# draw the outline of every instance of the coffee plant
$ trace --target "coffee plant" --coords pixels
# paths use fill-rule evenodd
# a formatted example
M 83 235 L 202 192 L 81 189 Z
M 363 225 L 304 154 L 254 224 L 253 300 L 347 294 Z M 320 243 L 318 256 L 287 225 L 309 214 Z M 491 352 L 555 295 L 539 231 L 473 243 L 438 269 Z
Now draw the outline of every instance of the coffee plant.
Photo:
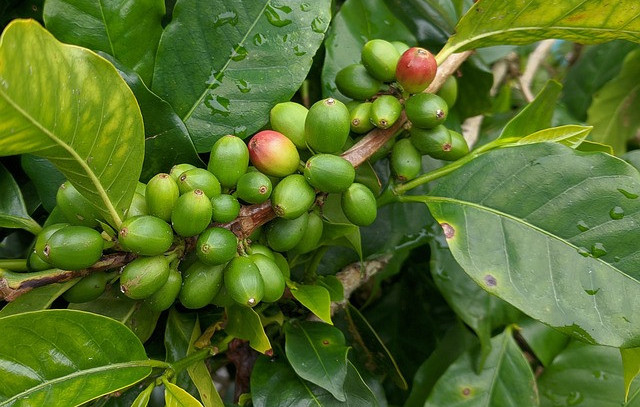
M 640 406 L 640 281 L 640 3 L 636 0 L 501 1 L 497 0 L 106 0 L 6 0 L 0 7 L 0 396 L 0 406 L 406 406 Z

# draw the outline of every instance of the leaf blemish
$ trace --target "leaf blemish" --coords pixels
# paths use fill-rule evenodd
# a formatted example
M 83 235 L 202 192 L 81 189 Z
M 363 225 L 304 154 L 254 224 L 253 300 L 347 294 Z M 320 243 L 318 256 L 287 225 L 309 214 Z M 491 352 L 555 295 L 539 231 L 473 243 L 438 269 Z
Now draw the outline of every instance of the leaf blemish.
M 466 387 L 462 389 L 462 395 L 465 396 L 469 396 L 471 393 L 471 389 L 467 387 Z
M 453 238 L 455 234 L 455 230 L 450 224 L 446 223 L 441 223 L 440 226 L 442 227 L 444 234 L 447 239 L 449 239 Z
M 329 340 L 325 339 L 323 341 L 322 339 L 322 344 L 326 346 L 328 346 L 330 344 Z
M 486 276 L 485 274 L 484 280 L 487 286 L 491 287 L 495 287 L 497 285 L 497 281 L 495 277 L 493 275 L 489 274 L 487 274 Z

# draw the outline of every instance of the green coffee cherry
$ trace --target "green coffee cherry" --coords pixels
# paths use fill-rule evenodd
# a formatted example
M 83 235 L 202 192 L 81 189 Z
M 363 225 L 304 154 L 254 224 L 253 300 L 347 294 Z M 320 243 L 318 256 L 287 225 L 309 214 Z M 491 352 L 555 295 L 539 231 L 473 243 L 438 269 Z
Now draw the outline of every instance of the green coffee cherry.
M 405 109 L 407 117 L 414 127 L 429 129 L 444 123 L 448 114 L 448 107 L 446 102 L 440 97 L 434 94 L 426 93 L 421 93 L 409 97 L 405 103 Z
M 82 303 L 91 301 L 97 299 L 105 290 L 108 277 L 105 272 L 94 272 L 82 278 L 63 294 L 63 298 L 70 303 Z
M 27 258 L 27 267 L 29 271 L 40 271 L 50 269 L 53 267 L 44 260 L 33 250 L 31 250 Z
M 194 165 L 186 163 L 181 163 L 183 164 L 177 164 L 172 167 L 169 174 L 170 174 L 171 178 L 177 183 L 180 176 L 183 173 L 188 170 L 196 168 Z
M 314 212 L 310 212 L 308 217 L 306 230 L 301 240 L 292 250 L 295 254 L 302 254 L 310 252 L 315 249 L 316 249 L 321 239 L 323 231 L 323 222 L 321 216 Z
M 46 261 L 55 267 L 66 270 L 77 270 L 89 267 L 99 260 L 102 255 L 104 241 L 100 233 L 93 229 L 83 226 L 66 226 L 53 233 L 47 240 L 43 250 Z
M 390 161 L 391 168 L 397 180 L 401 182 L 405 182 L 414 178 L 419 174 L 422 168 L 422 158 L 420 153 L 413 145 L 409 139 L 402 139 L 397 141 L 392 150 Z
M 308 109 L 302 105 L 294 102 L 283 102 L 275 105 L 270 112 L 270 121 L 272 129 L 284 135 L 291 140 L 298 149 L 307 149 L 304 136 L 304 124 L 308 113 Z
M 231 260 L 236 254 L 238 241 L 236 235 L 228 229 L 217 227 L 213 227 L 205 230 L 198 238 L 196 244 L 196 253 L 199 260 L 203 263 L 211 265 L 216 265 L 225 263 Z
M 437 93 L 437 95 L 444 99 L 450 109 L 453 107 L 457 99 L 458 86 L 456 78 L 453 76 L 449 76 L 444 83 L 441 88 Z
M 190 309 L 197 309 L 202 308 L 211 302 L 221 288 L 223 279 L 224 265 L 208 265 L 197 261 L 184 272 L 182 286 L 179 295 L 179 299 L 183 306 Z
M 197 189 L 199 189 L 203 191 L 205 195 L 210 198 L 221 193 L 221 185 L 215 176 L 210 172 L 204 169 L 197 168 L 185 171 L 181 174 L 178 180 L 178 185 L 180 193 L 181 194 Z
M 161 219 L 154 216 L 147 215 L 145 216 L 139 216 L 126 219 L 122 224 L 118 234 L 118 240 L 123 249 L 140 255 L 149 256 L 154 256 L 162 254 L 170 248 L 173 242 L 173 233 L 171 228 L 168 223 Z
M 410 47 L 406 43 L 399 41 L 391 41 L 391 43 L 396 49 L 401 56 L 404 52 L 406 52 Z
M 297 170 L 300 159 L 298 151 L 292 141 L 282 134 L 276 131 L 270 130 L 265 130 L 257 133 L 251 138 L 248 145 L 250 160 L 253 165 L 261 172 L 265 174 L 277 177 L 283 177 L 293 173 Z
M 223 282 L 218 292 L 211 301 L 210 303 L 215 305 L 219 307 L 227 307 L 235 304 L 235 301 L 231 298 L 226 289 L 226 288 Z
M 469 148 L 463 136 L 459 133 L 449 130 L 441 124 L 433 129 L 426 129 L 412 128 L 410 132 L 411 134 L 411 142 L 421 154 L 427 154 L 434 158 L 444 160 L 453 161 L 458 159 L 465 155 L 469 152 Z
M 146 186 L 146 184 L 139 181 L 136 184 L 135 192 L 140 194 L 143 196 L 145 196 Z
M 161 255 L 150 257 L 141 257 L 132 261 L 124 267 L 120 280 L 120 290 L 128 297 L 134 299 L 143 299 L 149 297 L 162 287 L 168 279 L 170 272 L 169 263 L 165 257 Z
M 268 247 L 261 244 L 256 243 L 252 243 L 247 250 L 249 254 L 260 254 L 265 256 L 273 260 L 275 260 L 274 252 L 269 248 Z
M 168 222 L 170 220 L 172 210 L 180 194 L 178 185 L 176 181 L 179 176 L 175 179 L 170 175 L 163 173 L 155 175 L 147 184 L 145 191 L 145 198 L 149 214 Z M 178 166 L 173 166 L 174 169 Z
M 355 170 L 353 166 L 350 162 L 339 156 L 328 154 L 318 154 L 311 157 L 306 163 L 304 169 L 304 177 L 308 183 L 317 189 L 323 192 L 334 193 L 343 192 L 353 183 L 355 176 Z
M 270 197 L 272 190 L 272 184 L 269 178 L 264 174 L 260 172 L 247 172 L 240 177 L 237 184 L 236 192 L 236 196 L 247 203 L 256 204 L 264 202 Z
M 363 134 L 368 132 L 375 127 L 371 120 L 371 110 L 372 102 L 364 102 L 362 103 L 358 103 L 354 108 L 350 110 L 350 128 L 352 132 L 359 134 Z
M 336 74 L 335 81 L 338 90 L 347 97 L 357 100 L 366 100 L 374 96 L 379 91 L 383 84 L 378 79 L 374 78 L 362 64 L 352 64 L 342 69 Z
M 135 192 L 131 203 L 129 208 L 126 213 L 126 218 L 137 216 L 148 215 L 148 210 L 145 198 L 142 194 Z
M 377 127 L 383 129 L 391 127 L 399 118 L 402 112 L 402 106 L 398 100 L 398 99 L 390 95 L 382 95 L 373 102 L 370 113 L 370 121 Z
M 395 75 L 396 67 L 401 55 L 393 44 L 384 40 L 379 39 L 375 39 L 367 42 L 362 49 L 362 63 L 373 77 L 384 82 L 390 82 L 395 80 Z
M 240 176 L 246 172 L 249 164 L 249 152 L 247 146 L 241 138 L 231 135 L 226 135 L 221 138 L 213 145 L 207 168 L 211 173 L 213 173 L 221 185 L 226 188 L 232 188 L 236 183 Z
M 290 268 L 288 262 L 285 257 L 281 253 L 277 252 L 273 252 L 274 256 L 274 260 L 276 264 L 277 264 L 285 279 L 289 279 L 290 277 Z
M 340 150 L 346 141 L 348 137 L 350 129 L 350 116 L 347 107 L 341 102 L 332 98 L 328 98 L 315 103 L 310 109 L 305 122 L 305 141 L 315 152 L 328 153 L 334 153 Z
M 171 269 L 167 280 L 164 285 L 144 300 L 145 304 L 151 309 L 157 312 L 160 312 L 170 308 L 173 304 L 181 290 L 182 282 L 182 274 L 175 269 Z
M 288 219 L 297 218 L 307 211 L 313 204 L 315 200 L 315 193 L 313 189 L 307 182 L 303 176 L 299 174 L 293 174 L 286 177 L 277 184 L 273 191 L 271 202 L 273 209 L 277 216 Z
M 212 205 L 210 199 L 205 195 L 203 191 L 199 189 L 195 189 L 180 196 L 172 212 L 171 219 L 173 228 L 178 235 L 185 237 L 195 236 L 205 230 L 211 221 L 212 215 Z
M 37 236 L 34 243 L 34 251 L 39 258 L 47 263 L 49 258 L 45 255 L 44 251 L 47 241 L 54 233 L 63 228 L 70 225 L 67 223 L 55 223 L 44 227 Z
M 239 214 L 241 206 L 237 199 L 233 196 L 228 194 L 220 194 L 211 198 L 212 210 L 212 220 L 215 222 L 225 223 L 233 221 Z
M 261 276 L 260 271 L 253 261 L 248 257 L 237 257 L 230 261 L 224 270 L 224 285 L 229 296 L 237 303 L 247 306 L 252 307 L 258 304 L 262 299 L 264 295 L 264 283 Z
M 261 301 L 268 302 L 274 302 L 281 298 L 285 289 L 285 279 L 281 271 L 275 261 L 261 254 L 253 254 L 248 257 L 258 267 L 264 286 L 264 294 Z
M 342 194 L 341 201 L 342 210 L 349 221 L 358 226 L 367 226 L 371 224 L 375 221 L 377 214 L 377 206 L 375 197 L 371 191 L 364 185 L 357 183 L 353 183 L 349 188 L 349 189 Z
M 437 70 L 437 63 L 434 56 L 428 50 L 417 47 L 413 47 L 404 52 L 399 59 L 396 69 L 396 77 L 397 81 L 403 88 L 407 92 L 415 94 L 419 93 L 426 89 L 431 83 L 435 77 Z
M 90 227 L 92 228 L 98 226 L 98 220 L 101 218 L 96 208 L 85 198 L 78 191 L 68 180 L 60 186 L 56 195 L 56 200 L 57 206 L 70 224 L 74 225 Z
M 309 216 L 306 212 L 297 218 L 291 219 L 286 219 L 280 218 L 273 220 L 267 224 L 266 231 L 266 240 L 268 245 L 275 251 L 282 252 L 293 249 L 301 240 L 306 232 Z

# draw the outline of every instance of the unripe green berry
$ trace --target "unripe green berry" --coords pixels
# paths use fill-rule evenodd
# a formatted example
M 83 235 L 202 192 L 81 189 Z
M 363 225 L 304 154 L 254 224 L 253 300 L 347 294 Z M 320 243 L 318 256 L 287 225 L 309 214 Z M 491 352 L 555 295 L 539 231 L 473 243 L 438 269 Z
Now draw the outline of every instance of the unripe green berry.
M 122 224 L 118 234 L 118 240 L 123 249 L 141 255 L 150 256 L 154 256 L 162 254 L 170 248 L 173 242 L 173 233 L 171 228 L 168 223 L 161 219 L 150 215 L 139 216 L 126 219 Z
M 174 269 L 169 272 L 167 280 L 163 286 L 162 286 L 150 296 L 144 300 L 145 304 L 151 309 L 157 312 L 160 312 L 170 308 L 173 304 L 181 290 L 182 282 L 182 277 L 181 273 Z
M 394 80 L 397 63 L 400 58 L 400 54 L 393 44 L 381 39 L 376 39 L 368 41 L 363 47 L 361 57 L 362 63 L 373 77 L 384 82 L 390 82 Z
M 167 260 L 163 255 L 150 257 L 140 257 L 130 262 L 124 268 L 120 280 L 120 290 L 128 297 L 134 299 L 143 299 L 148 297 L 161 288 L 166 282 L 169 276 L 169 264 Z
M 93 229 L 83 226 L 75 226 L 71 225 L 62 228 L 53 233 L 47 240 L 43 250 L 46 261 L 55 267 L 66 270 L 77 270 L 89 267 L 99 260 L 102 255 L 104 241 L 100 233 Z
M 304 169 L 304 176 L 308 183 L 322 192 L 334 193 L 343 192 L 353 183 L 355 176 L 355 170 L 353 166 L 350 162 L 339 156 L 328 154 L 318 154 L 311 157 L 306 163 Z
M 201 233 L 196 242 L 196 253 L 200 261 L 206 264 L 214 265 L 223 264 L 231 260 L 236 254 L 238 241 L 236 235 L 228 229 L 217 227 L 211 227 Z
M 179 178 L 181 174 L 188 170 L 192 169 L 197 168 L 197 167 L 191 164 L 185 163 L 181 163 L 183 164 L 177 164 L 172 167 L 170 171 L 170 175 L 173 180 L 177 183 Z
M 252 307 L 258 304 L 262 299 L 264 295 L 264 283 L 261 276 L 260 271 L 253 261 L 249 257 L 239 256 L 230 261 L 224 270 L 224 285 L 230 297 L 239 304 Z
M 171 220 L 173 228 L 178 235 L 185 237 L 195 236 L 205 230 L 211 221 L 212 215 L 212 207 L 210 199 L 206 196 L 202 190 L 195 189 L 180 196 L 172 212 Z
M 353 64 L 347 66 L 339 71 L 336 75 L 335 82 L 338 89 L 341 93 L 350 98 L 357 100 L 366 100 L 371 98 L 379 91 L 382 86 L 382 82 L 372 76 L 363 64 Z
M 332 98 L 328 98 L 315 103 L 310 109 L 305 122 L 305 139 L 308 146 L 316 152 L 329 153 L 334 153 L 339 151 L 345 143 L 349 135 L 350 127 L 350 115 L 346 106 L 341 102 Z
M 68 180 L 60 186 L 56 195 L 56 200 L 57 206 L 69 223 L 73 225 L 84 226 L 92 228 L 98 226 L 98 221 L 101 217 L 98 213 L 98 211 Z
M 274 302 L 281 298 L 285 289 L 285 279 L 281 271 L 275 261 L 262 254 L 253 254 L 248 257 L 256 266 L 259 270 L 264 286 L 264 293 L 261 301 L 270 302 Z
M 182 173 L 178 179 L 178 185 L 180 193 L 181 194 L 197 189 L 202 190 L 209 198 L 221 194 L 221 185 L 215 176 L 210 172 L 204 169 L 198 168 L 188 170 Z
M 367 226 L 371 224 L 375 221 L 377 214 L 377 205 L 375 197 L 369 188 L 359 183 L 353 183 L 349 188 L 349 189 L 342 194 L 341 201 L 342 210 L 349 221 L 358 226 Z
M 400 139 L 394 146 L 391 155 L 390 163 L 392 171 L 398 181 L 405 182 L 414 178 L 419 174 L 422 168 L 422 158 L 420 153 L 413 145 L 409 139 Z
M 233 196 L 228 194 L 220 194 L 211 198 L 212 210 L 212 220 L 215 222 L 225 223 L 233 221 L 239 214 L 241 206 L 237 199 Z
M 223 279 L 224 265 L 209 265 L 199 262 L 194 262 L 185 272 L 183 276 L 182 288 L 179 294 L 179 299 L 183 306 L 190 309 L 196 309 L 203 308 L 211 302 L 221 288 Z
M 371 120 L 371 109 L 373 103 L 369 102 L 358 103 L 358 104 L 350 110 L 350 128 L 352 132 L 359 134 L 363 134 L 368 132 L 375 127 Z
M 275 105 L 270 112 L 270 121 L 272 129 L 284 135 L 291 140 L 298 149 L 307 149 L 304 137 L 304 124 L 308 113 L 308 109 L 302 105 L 294 102 L 283 102 Z
M 301 240 L 306 232 L 309 214 L 306 212 L 297 218 L 291 219 L 286 219 L 280 218 L 273 220 L 266 225 L 266 239 L 268 244 L 273 250 L 281 252 L 287 251 L 293 249 Z
M 177 183 L 172 176 L 164 173 L 160 173 L 155 175 L 147 184 L 145 191 L 145 198 L 149 214 L 168 222 L 171 216 L 171 212 L 179 196 L 179 188 Z
M 445 101 L 437 95 L 428 93 L 422 93 L 410 96 L 405 103 L 405 110 L 408 120 L 412 122 L 412 127 L 424 128 L 428 129 L 433 128 L 441 124 L 446 120 L 448 113 L 448 107 Z
M 299 174 L 293 174 L 286 177 L 277 184 L 273 191 L 271 202 L 273 209 L 277 216 L 289 219 L 297 218 L 307 211 L 313 204 L 315 200 L 315 193 L 313 189 L 307 182 L 303 176 Z
M 82 278 L 74 285 L 63 294 L 63 298 L 70 303 L 82 303 L 91 301 L 97 299 L 105 290 L 107 279 L 107 274 L 104 272 L 94 272 Z
M 372 104 L 370 114 L 370 120 L 375 126 L 382 129 L 386 129 L 392 126 L 399 118 L 402 112 L 402 106 L 398 100 L 398 99 L 390 95 L 382 95 L 375 100 Z
M 222 186 L 226 188 L 231 188 L 235 186 L 239 177 L 247 171 L 249 160 L 249 152 L 247 146 L 241 138 L 231 135 L 226 135 L 216 141 L 212 148 L 207 169 L 214 175 Z

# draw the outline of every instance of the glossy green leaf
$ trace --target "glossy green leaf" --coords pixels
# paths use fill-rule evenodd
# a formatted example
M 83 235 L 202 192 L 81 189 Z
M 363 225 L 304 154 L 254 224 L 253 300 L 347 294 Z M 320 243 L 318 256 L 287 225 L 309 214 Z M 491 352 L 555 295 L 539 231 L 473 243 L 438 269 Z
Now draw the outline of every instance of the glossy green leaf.
M 164 379 L 165 391 L 165 407 L 202 407 L 201 403 L 186 391 L 178 386 L 165 380 Z
M 330 301 L 335 302 L 344 301 L 344 288 L 341 282 L 338 278 L 333 275 L 327 275 L 325 276 L 318 276 L 317 284 L 322 286 L 327 289 L 330 295 Z
M 330 308 L 331 302 L 329 291 L 324 287 L 317 285 L 304 285 L 291 282 L 286 282 L 294 298 L 300 302 L 305 307 L 323 321 L 332 325 Z
M 626 39 L 631 41 L 640 42 L 640 21 L 636 18 L 640 10 L 640 4 L 635 0 L 620 0 L 615 3 L 604 3 L 598 0 L 565 0 L 560 3 L 553 3 L 540 0 L 522 0 L 506 2 L 499 0 L 485 0 L 474 4 L 456 26 L 456 34 L 451 37 L 438 56 L 440 60 L 452 53 L 470 49 L 503 44 L 526 44 L 549 38 L 555 38 L 584 43 L 604 42 L 616 39 Z
M 210 373 L 203 359 L 186 368 L 188 375 L 197 388 L 204 407 L 224 407 L 224 404 L 214 384 Z M 196 352 L 195 343 L 201 335 L 201 331 L 199 317 L 197 319 L 188 342 L 187 356 L 195 352 Z
M 593 128 L 589 126 L 569 125 L 562 126 L 541 130 L 528 135 L 518 140 L 516 144 L 523 145 L 544 142 L 556 142 L 572 148 L 576 148 L 582 144 Z
M 450 248 L 459 265 L 484 289 L 510 303 L 535 319 L 586 341 L 620 347 L 637 347 L 640 343 L 640 322 L 634 313 L 640 299 L 637 264 L 640 249 L 636 243 L 640 237 L 640 229 L 636 227 L 640 218 L 640 173 L 622 160 L 600 153 L 581 153 L 558 144 L 541 143 L 495 150 L 481 156 L 444 178 L 427 198 L 429 208 L 444 230 Z
M 626 151 L 626 143 L 640 131 L 640 117 L 638 113 L 638 105 L 640 105 L 640 83 L 638 79 L 640 72 L 640 48 L 626 55 L 621 71 L 618 76 L 608 82 L 594 94 L 592 103 L 588 110 L 587 122 L 594 127 L 592 137 L 594 141 L 611 145 L 618 156 Z
M 519 332 L 526 342 L 529 347 L 544 366 L 549 366 L 557 355 L 566 347 L 569 342 L 569 337 L 531 318 L 525 318 L 518 322 Z
M 4 306 L 0 311 L 0 318 L 11 315 L 32 311 L 48 309 L 55 300 L 62 295 L 65 291 L 76 283 L 76 279 L 63 283 L 52 284 L 33 289 L 26 293 L 21 295 L 16 299 Z
M 640 171 L 640 150 L 634 150 L 627 152 L 622 158 L 633 166 Z
M 576 148 L 578 151 L 589 152 L 603 152 L 613 156 L 614 153 L 612 147 L 606 144 L 599 143 L 587 140 L 585 140 Z
M 112 65 L 92 52 L 85 49 L 60 43 L 35 21 L 15 20 L 4 30 L 0 41 L 0 150 L 3 156 L 30 152 L 49 159 L 101 213 L 111 225 L 119 226 L 122 216 L 128 208 L 141 170 L 144 138 L 142 117 L 133 94 Z
M 512 119 L 506 124 L 499 138 L 519 137 L 523 137 L 549 127 L 553 114 L 562 86 L 559 82 L 550 79 L 532 102 L 528 104 Z
M 272 350 L 272 347 L 268 337 L 266 335 L 259 316 L 252 308 L 234 304 L 226 308 L 227 318 L 227 323 L 224 329 L 228 334 L 241 339 L 248 340 L 251 347 L 261 353 L 266 353 Z
M 164 346 L 166 353 L 166 361 L 172 363 L 177 361 L 186 357 L 190 351 L 193 336 L 195 332 L 199 332 L 199 327 L 197 314 L 190 312 L 180 312 L 173 306 L 169 312 L 164 331 Z M 193 395 L 198 394 L 198 389 L 187 370 L 183 370 L 177 374 L 176 379 L 174 383 L 188 392 Z
M 454 109 L 448 114 L 449 121 L 458 112 L 460 116 L 460 120 L 477 115 L 488 113 L 491 109 L 492 99 L 490 95 L 493 81 L 493 73 L 485 66 L 472 57 L 460 67 L 459 71 L 461 76 L 458 80 L 458 95 L 464 95 L 464 97 L 458 97 Z
M 170 105 L 153 93 L 135 72 L 125 67 L 118 61 L 107 55 L 104 57 L 112 62 L 122 77 L 127 83 L 133 92 L 140 107 L 144 122 L 145 138 L 145 150 L 144 161 L 140 181 L 146 182 L 155 175 L 162 172 L 168 173 L 174 164 L 188 163 L 200 167 L 206 166 L 198 156 L 192 141 L 184 123 L 175 113 Z
M 289 362 L 298 376 L 327 390 L 337 399 L 341 401 L 346 401 L 346 396 L 344 392 L 344 382 L 347 372 L 347 355 L 349 348 L 345 343 L 345 337 L 339 329 L 325 323 L 304 321 L 285 324 L 285 351 Z
M 0 406 L 36 405 L 43 406 L 53 404 L 70 406 L 79 405 L 103 395 L 125 388 L 141 380 L 151 373 L 151 367 L 141 343 L 131 331 L 123 325 L 106 317 L 83 312 L 67 310 L 44 310 L 0 318 L 0 378 Z M 17 351 L 16 344 L 25 344 Z
M 562 100 L 575 118 L 582 121 L 587 120 L 587 109 L 591 105 L 593 94 L 609 81 L 619 74 L 624 56 L 639 46 L 629 41 L 619 40 L 587 47 L 576 62 L 569 68 L 563 81 L 564 89 Z
M 377 333 L 358 309 L 349 303 L 338 313 L 335 323 L 343 332 L 347 336 L 349 344 L 353 346 L 355 350 L 352 354 L 356 357 L 364 357 L 363 364 L 372 372 L 382 377 L 387 376 L 402 390 L 407 390 L 408 386 L 406 381 L 399 368 L 393 356 Z
M 9 228 L 15 228 L 27 230 L 36 235 L 42 229 L 36 221 L 30 217 L 25 204 L 21 190 L 10 172 L 0 163 L 0 227 Z
M 482 370 L 477 375 L 474 371 L 474 366 L 478 357 L 478 348 L 466 352 L 451 365 L 436 383 L 431 394 L 424 407 L 434 407 L 462 405 L 495 407 L 502 406 L 508 407 L 515 406 L 538 406 L 539 402 L 537 390 L 533 373 L 524 355 L 513 338 L 510 329 L 492 339 L 492 350 L 486 360 Z
M 541 406 L 550 407 L 558 405 L 611 407 L 624 405 L 628 407 L 640 405 L 638 396 L 640 389 L 636 383 L 633 384 L 628 404 L 624 404 L 624 384 L 621 359 L 619 351 L 614 348 L 588 345 L 577 341 L 572 341 L 566 349 L 554 359 L 553 363 L 543 371 L 538 380 L 538 385 L 541 398 Z
M 322 41 L 330 19 L 330 0 L 289 0 L 277 2 L 270 0 L 240 2 L 232 0 L 196 1 L 177 1 L 172 20 L 163 33 L 158 50 L 152 88 L 160 97 L 170 103 L 186 125 L 199 152 L 208 151 L 217 139 L 226 134 L 234 134 L 243 138 L 252 134 L 267 123 L 270 109 L 276 104 L 290 99 L 303 82 L 311 66 L 312 58 Z
M 253 406 L 258 407 L 287 406 L 316 407 L 336 407 L 340 406 L 361 407 L 371 407 L 379 406 L 375 396 L 351 362 L 347 362 L 347 373 L 344 384 L 344 390 L 346 398 L 344 402 L 337 400 L 327 390 L 299 378 L 283 357 L 273 360 L 261 355 L 257 360 L 251 375 L 251 391 Z
M 371 39 L 384 39 L 390 41 L 402 41 L 412 45 L 416 44 L 416 38 L 403 22 L 394 16 L 392 12 L 382 1 L 370 0 L 347 0 L 333 19 L 325 44 L 326 51 L 322 74 L 323 93 L 325 97 L 330 96 L 339 97 L 346 100 L 337 90 L 334 79 L 339 70 L 353 63 L 359 63 L 362 46 Z
M 66 180 L 65 176 L 47 159 L 30 154 L 21 154 L 21 164 L 22 168 L 32 181 L 35 187 L 43 208 L 51 213 L 56 205 L 56 195 L 59 188 Z M 46 174 L 46 176 L 41 175 Z
M 43 15 L 47 29 L 61 41 L 110 54 L 127 66 L 138 72 L 145 82 L 149 84 L 152 76 L 156 51 L 162 31 L 161 21 L 165 13 L 164 0 L 104 0 L 100 1 L 66 0 L 46 0 Z
M 124 324 L 135 333 L 140 340 L 144 343 L 150 337 L 154 330 L 159 317 L 160 313 L 152 310 L 143 302 L 130 299 L 119 291 L 117 285 L 109 286 L 100 297 L 93 301 L 82 303 L 73 303 L 69 305 L 69 309 L 80 310 L 102 315 L 109 317 Z
M 633 381 L 637 376 L 640 372 L 640 348 L 631 348 L 627 349 L 620 349 L 623 367 L 624 388 L 625 392 L 625 401 L 627 400 L 631 385 Z
M 149 403 L 151 396 L 155 386 L 155 383 L 152 383 L 141 392 L 138 395 L 131 404 L 131 407 L 146 407 Z

